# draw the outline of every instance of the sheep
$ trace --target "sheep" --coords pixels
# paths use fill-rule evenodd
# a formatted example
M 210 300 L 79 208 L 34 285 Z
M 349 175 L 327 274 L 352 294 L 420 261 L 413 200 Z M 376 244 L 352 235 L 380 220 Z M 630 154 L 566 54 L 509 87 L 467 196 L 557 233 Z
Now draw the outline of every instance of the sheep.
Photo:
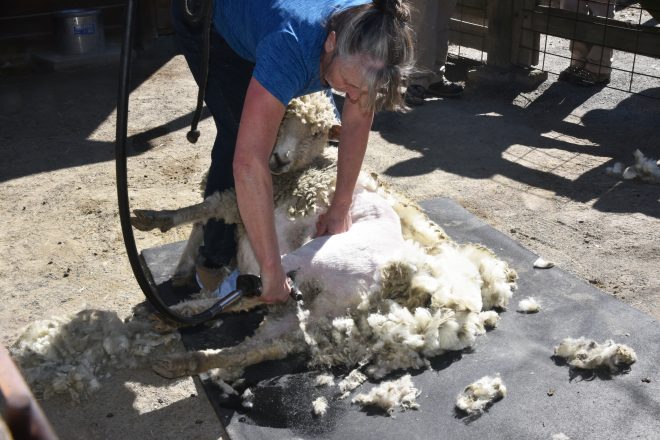
M 323 167 L 323 163 L 319 161 L 319 157 L 327 144 L 330 132 L 338 127 L 334 104 L 325 93 L 316 93 L 293 99 L 289 104 L 279 129 L 277 139 L 269 160 L 269 168 L 274 177 L 274 183 L 279 183 L 276 188 L 287 186 L 287 182 L 297 174 L 285 175 L 291 170 L 303 170 L 315 161 L 317 166 Z M 213 193 L 200 204 L 174 211 L 154 211 L 134 210 L 135 215 L 132 219 L 133 226 L 140 230 L 149 230 L 156 227 L 165 232 L 175 226 L 185 223 L 193 223 L 193 228 L 172 278 L 177 285 L 183 283 L 193 276 L 198 249 L 203 240 L 203 224 L 219 209 L 230 209 L 224 213 L 226 223 L 241 224 L 234 191 Z M 247 239 L 238 240 L 238 260 L 248 260 L 240 262 L 239 267 L 243 267 L 247 273 L 256 273 L 256 260 L 251 256 L 245 256 L 246 252 L 251 253 Z M 276 200 L 289 196 L 281 191 L 276 193 Z M 240 230 L 239 237 L 245 237 L 244 231 Z M 205 178 L 200 186 L 205 187 Z M 312 193 L 302 196 L 313 197 Z M 296 207 L 290 207 L 295 211 Z
M 429 358 L 446 352 L 469 348 L 485 330 L 479 313 L 487 309 L 506 309 L 515 287 L 516 273 L 490 250 L 480 245 L 455 243 L 408 198 L 385 185 L 375 174 L 361 173 L 357 182 L 350 211 L 353 227 L 343 234 L 312 238 L 318 216 L 328 208 L 333 193 L 336 174 L 336 153 L 328 148 L 301 168 L 291 167 L 286 174 L 273 175 L 276 228 L 284 270 L 296 272 L 296 281 L 303 295 L 303 301 L 270 306 L 269 313 L 255 333 L 237 346 L 214 350 L 204 350 L 157 359 L 152 366 L 158 374 L 170 378 L 210 371 L 219 380 L 233 380 L 241 376 L 245 367 L 268 360 L 278 360 L 295 353 L 307 353 L 311 368 L 326 369 L 335 366 L 358 368 L 373 379 L 380 379 L 395 370 L 429 367 Z M 187 222 L 201 223 L 212 217 L 237 224 L 238 257 L 237 267 L 241 273 L 260 273 L 242 225 L 233 190 L 209 196 L 202 204 L 174 211 L 135 210 L 134 225 L 141 229 L 165 229 Z M 174 307 L 180 313 L 189 314 L 207 308 L 216 298 L 188 301 Z M 246 310 L 261 304 L 259 297 L 242 299 L 232 310 Z

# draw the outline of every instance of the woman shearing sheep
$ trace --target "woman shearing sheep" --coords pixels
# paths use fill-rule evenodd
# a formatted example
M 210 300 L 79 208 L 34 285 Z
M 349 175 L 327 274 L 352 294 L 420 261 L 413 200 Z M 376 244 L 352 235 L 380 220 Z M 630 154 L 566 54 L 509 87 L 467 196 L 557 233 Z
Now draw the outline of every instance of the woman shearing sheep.
M 282 267 L 275 230 L 271 175 L 269 171 L 269 158 L 287 103 L 295 97 L 330 88 L 345 93 L 335 195 L 327 212 L 318 219 L 316 235 L 335 234 L 347 231 L 351 226 L 349 211 L 352 195 L 364 156 L 377 100 L 382 108 L 397 108 L 401 103 L 400 88 L 413 65 L 412 34 L 409 24 L 409 9 L 403 0 L 216 0 L 210 39 L 210 60 L 205 101 L 218 128 L 204 197 L 235 186 L 241 216 L 260 267 L 264 300 L 268 302 L 286 301 L 290 290 L 289 282 Z M 204 244 L 200 250 L 201 261 L 197 266 L 198 277 L 208 290 L 215 289 L 220 280 L 221 267 L 230 263 L 236 252 L 234 226 L 211 220 L 204 228 Z M 173 3 L 174 24 L 178 40 L 195 79 L 199 84 L 203 30 L 183 22 L 181 2 Z

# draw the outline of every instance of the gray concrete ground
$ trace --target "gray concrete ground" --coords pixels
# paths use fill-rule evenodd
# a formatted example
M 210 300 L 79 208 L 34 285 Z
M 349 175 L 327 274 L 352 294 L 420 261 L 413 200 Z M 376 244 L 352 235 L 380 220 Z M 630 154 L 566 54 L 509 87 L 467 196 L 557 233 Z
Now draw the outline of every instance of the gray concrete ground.
M 499 78 L 470 84 L 461 100 L 434 100 L 405 114 L 379 114 L 375 120 L 365 165 L 417 200 L 449 196 L 477 216 L 541 256 L 656 319 L 660 317 L 660 186 L 636 181 L 621 181 L 603 172 L 615 161 L 632 162 L 632 152 L 639 148 L 649 157 L 660 158 L 660 101 L 607 89 L 587 89 L 554 82 L 554 76 L 530 92 Z M 126 260 L 116 210 L 113 146 L 117 69 L 108 67 L 75 72 L 4 77 L 0 82 L 0 200 L 3 210 L 0 237 L 1 342 L 9 346 L 26 324 L 38 319 L 75 312 L 85 307 L 113 310 L 125 317 L 143 298 Z M 181 56 L 176 56 L 165 38 L 156 50 L 136 58 L 129 131 L 133 137 L 129 163 L 132 206 L 162 208 L 187 205 L 200 199 L 197 184 L 208 164 L 214 129 L 210 118 L 203 120 L 201 142 L 191 147 L 184 139 L 197 92 Z M 61 397 L 41 402 L 61 438 L 218 438 L 221 427 L 194 380 L 165 381 L 149 371 L 125 371 L 104 380 L 100 393 L 78 406 Z M 138 245 L 144 248 L 185 238 L 187 229 L 163 234 L 137 234 Z M 449 73 L 461 76 L 460 65 Z

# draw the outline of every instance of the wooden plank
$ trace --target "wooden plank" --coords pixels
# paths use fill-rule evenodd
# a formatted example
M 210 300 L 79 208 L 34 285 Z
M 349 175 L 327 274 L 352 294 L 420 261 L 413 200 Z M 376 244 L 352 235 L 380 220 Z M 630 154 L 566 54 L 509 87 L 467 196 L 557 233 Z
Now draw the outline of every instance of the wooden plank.
M 462 6 L 458 5 L 455 9 L 452 17 L 460 21 L 482 25 L 487 26 L 487 21 L 486 10 L 469 7 Z
M 487 27 L 478 24 L 463 22 L 459 20 L 453 18 L 450 20 L 449 29 L 461 33 L 477 36 L 481 38 L 485 38 L 487 33 Z
M 483 51 L 485 48 L 485 43 L 487 27 L 464 22 L 451 18 L 450 24 L 449 41 L 454 44 Z
M 465 6 L 468 7 L 476 9 L 480 9 L 486 11 L 487 7 L 488 0 L 458 0 L 457 5 Z
M 511 65 L 512 28 L 513 20 L 513 0 L 492 0 L 488 2 L 487 16 L 488 14 L 488 21 L 486 45 L 488 55 L 487 62 L 489 66 L 501 69 L 508 69 Z
M 15 439 L 52 440 L 58 439 L 17 368 L 10 357 L 8 352 L 4 346 L 0 343 L 0 401 L 4 400 L 4 410 L 3 417 Z
M 653 57 L 660 58 L 660 28 L 641 26 L 602 17 L 592 17 L 585 15 L 576 15 L 574 12 L 538 6 L 531 12 L 532 19 L 529 25 L 530 30 L 562 38 L 586 42 L 592 44 L 596 44 L 614 49 Z

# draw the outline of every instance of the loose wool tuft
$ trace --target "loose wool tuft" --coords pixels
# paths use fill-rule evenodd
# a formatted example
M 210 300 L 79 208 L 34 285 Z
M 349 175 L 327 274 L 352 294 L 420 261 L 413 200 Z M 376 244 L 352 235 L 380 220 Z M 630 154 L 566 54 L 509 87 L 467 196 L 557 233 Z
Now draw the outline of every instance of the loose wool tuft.
M 467 386 L 458 396 L 456 402 L 456 407 L 470 415 L 477 415 L 482 413 L 489 405 L 505 396 L 507 391 L 505 385 L 499 376 L 494 377 L 486 376 Z
M 409 374 L 408 374 L 395 381 L 386 381 L 373 388 L 368 394 L 359 394 L 351 401 L 364 407 L 368 406 L 381 408 L 390 415 L 391 415 L 397 407 L 403 410 L 410 409 L 416 409 L 420 406 L 416 403 L 416 399 L 420 392 L 414 385 Z
M 149 321 L 135 317 L 122 322 L 115 312 L 86 309 L 73 315 L 34 322 L 26 328 L 10 349 L 11 355 L 20 367 L 28 383 L 37 396 L 47 398 L 56 394 L 68 394 L 74 402 L 79 402 L 98 389 L 103 378 L 122 368 L 133 368 L 149 365 L 151 352 L 158 348 L 159 355 L 176 350 L 173 343 L 179 340 L 178 333 L 163 335 L 152 332 Z
M 608 167 L 606 170 L 607 173 L 627 180 L 638 178 L 644 181 L 654 183 L 660 183 L 660 160 L 652 159 L 647 157 L 638 149 L 633 154 L 635 161 L 633 165 L 624 168 L 624 166 L 619 162 L 615 163 L 612 167 Z
M 540 304 L 534 297 L 529 297 L 519 301 L 517 310 L 522 313 L 526 313 L 530 314 L 539 312 L 541 308 Z
M 316 399 L 312 402 L 313 412 L 315 415 L 321 417 L 326 415 L 328 406 L 328 402 L 326 398 L 322 396 Z
M 242 405 L 244 408 L 249 409 L 253 408 L 254 404 L 254 398 L 255 398 L 254 394 L 250 388 L 247 388 L 243 393 L 241 397 Z
M 367 377 L 357 369 L 352 370 L 343 380 L 339 382 L 338 386 L 341 393 L 340 399 L 347 397 L 350 392 L 360 386 L 367 380 Z
M 558 434 L 553 434 L 551 438 L 553 440 L 570 440 L 570 437 L 563 433 L 556 433 Z
M 487 311 L 479 313 L 479 320 L 484 327 L 484 328 L 491 329 L 496 328 L 499 322 L 500 318 L 499 314 L 495 311 L 489 310 L 491 311 Z
M 315 386 L 319 387 L 326 386 L 333 386 L 335 385 L 334 380 L 334 376 L 333 376 L 329 374 L 319 374 L 315 379 Z
M 565 358 L 570 366 L 578 368 L 591 370 L 601 368 L 607 368 L 610 372 L 615 373 L 627 370 L 637 359 L 636 353 L 631 347 L 608 340 L 601 344 L 586 338 L 582 337 L 577 339 L 569 338 L 564 339 L 554 350 L 555 355 L 562 358 Z

